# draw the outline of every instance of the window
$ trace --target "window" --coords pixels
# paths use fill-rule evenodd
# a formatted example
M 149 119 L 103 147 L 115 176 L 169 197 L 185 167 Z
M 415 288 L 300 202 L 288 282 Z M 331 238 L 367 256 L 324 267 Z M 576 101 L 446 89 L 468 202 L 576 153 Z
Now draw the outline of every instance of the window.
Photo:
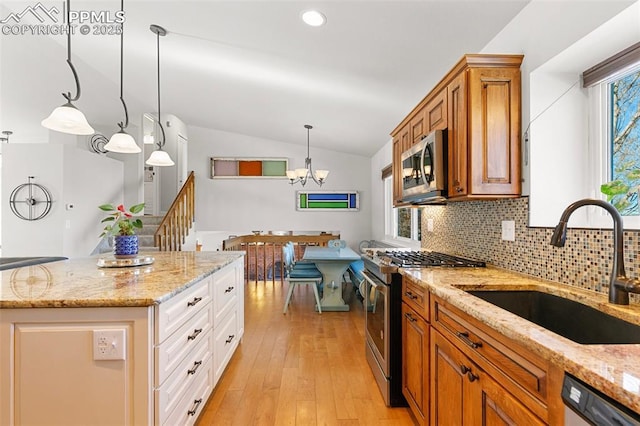
M 385 234 L 386 238 L 396 240 L 405 245 L 414 245 L 418 246 L 421 239 L 421 215 L 422 209 L 418 208 L 405 207 L 393 208 L 393 187 L 392 176 L 386 176 L 383 178 L 385 219 Z
M 608 199 L 618 210 L 623 216 L 640 215 L 638 207 L 638 187 L 640 183 L 640 68 L 612 81 L 607 84 L 610 102 L 608 110 L 608 123 L 610 130 L 607 140 L 608 157 L 610 161 L 608 165 L 608 182 L 602 188 L 602 192 L 606 194 Z
M 617 54 L 584 72 L 583 77 L 584 87 L 590 86 L 589 92 L 592 105 L 594 127 L 591 132 L 595 136 L 596 148 L 593 157 L 595 161 L 599 162 L 602 170 L 600 182 L 596 182 L 601 192 L 606 195 L 607 200 L 613 204 L 623 216 L 638 216 L 640 212 L 638 204 L 638 188 L 640 184 L 640 43 Z M 625 223 L 637 219 L 627 218 Z

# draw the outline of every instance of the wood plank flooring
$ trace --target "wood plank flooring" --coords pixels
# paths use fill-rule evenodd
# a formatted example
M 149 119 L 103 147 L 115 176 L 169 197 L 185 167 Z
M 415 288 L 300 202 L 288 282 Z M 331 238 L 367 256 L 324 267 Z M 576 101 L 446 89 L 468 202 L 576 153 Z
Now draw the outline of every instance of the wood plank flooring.
M 198 420 L 197 426 L 221 425 L 414 425 L 407 408 L 389 408 L 385 406 L 364 354 L 364 313 L 362 304 L 353 296 L 352 287 L 348 285 L 344 295 L 350 294 L 350 312 L 315 312 L 313 291 L 307 286 L 298 286 L 287 314 L 282 315 L 287 283 L 250 282 L 245 287 L 245 333 L 244 338 Z

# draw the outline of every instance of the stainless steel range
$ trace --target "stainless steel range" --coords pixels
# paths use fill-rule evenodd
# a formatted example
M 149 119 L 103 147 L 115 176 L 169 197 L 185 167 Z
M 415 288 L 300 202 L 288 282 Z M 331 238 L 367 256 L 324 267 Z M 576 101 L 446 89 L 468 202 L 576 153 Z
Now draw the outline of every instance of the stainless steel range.
M 417 251 L 405 249 L 383 249 L 369 248 L 364 250 L 362 256 L 365 266 L 364 274 L 367 284 L 365 299 L 366 304 L 365 317 L 366 343 L 365 348 L 367 360 L 373 372 L 387 406 L 406 406 L 406 401 L 402 393 L 402 360 L 401 299 L 401 276 L 398 272 L 398 268 L 449 267 L 483 267 L 487 265 L 483 262 L 431 251 Z

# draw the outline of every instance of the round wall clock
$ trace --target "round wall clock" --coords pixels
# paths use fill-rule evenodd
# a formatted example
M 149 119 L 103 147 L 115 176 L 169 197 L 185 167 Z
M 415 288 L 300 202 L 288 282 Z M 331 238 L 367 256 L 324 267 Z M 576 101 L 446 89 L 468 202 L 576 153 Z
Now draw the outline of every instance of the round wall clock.
M 52 200 L 51 195 L 47 189 L 41 185 L 31 182 L 34 177 L 29 175 L 28 183 L 22 184 L 16 187 L 11 194 L 9 200 L 11 211 L 18 217 L 24 220 L 32 221 L 41 219 L 47 215 L 51 208 Z

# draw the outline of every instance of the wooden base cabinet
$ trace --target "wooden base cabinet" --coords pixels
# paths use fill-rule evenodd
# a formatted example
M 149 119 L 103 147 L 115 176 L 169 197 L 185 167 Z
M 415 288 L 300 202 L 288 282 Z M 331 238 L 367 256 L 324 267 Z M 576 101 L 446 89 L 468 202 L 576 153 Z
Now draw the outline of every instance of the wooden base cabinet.
M 545 424 L 487 374 L 437 331 L 431 329 L 431 424 L 436 425 L 541 425 Z
M 408 277 L 403 277 L 402 330 L 402 391 L 413 415 L 419 425 L 429 425 L 429 420 L 429 329 L 429 294 L 425 289 L 414 283 Z

